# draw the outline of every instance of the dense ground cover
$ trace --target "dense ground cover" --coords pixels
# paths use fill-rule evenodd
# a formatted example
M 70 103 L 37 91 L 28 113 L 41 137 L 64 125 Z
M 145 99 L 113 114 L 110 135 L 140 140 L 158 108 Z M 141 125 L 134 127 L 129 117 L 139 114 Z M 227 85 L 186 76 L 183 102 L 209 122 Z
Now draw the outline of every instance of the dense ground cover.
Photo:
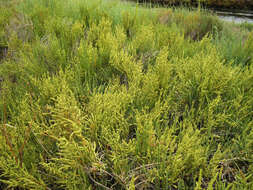
M 10 1 L 0 0 L 0 9 L 0 75 L 1 79 L 0 102 L 1 123 L 0 144 L 0 189 L 130 189 L 253 189 L 253 183 L 253 72 L 252 67 L 253 46 L 252 25 L 247 24 L 239 25 L 223 23 L 215 16 L 202 11 L 176 10 L 159 8 L 155 9 L 141 8 L 132 4 L 107 1 L 69 0 L 63 3 L 59 0 L 36 0 Z

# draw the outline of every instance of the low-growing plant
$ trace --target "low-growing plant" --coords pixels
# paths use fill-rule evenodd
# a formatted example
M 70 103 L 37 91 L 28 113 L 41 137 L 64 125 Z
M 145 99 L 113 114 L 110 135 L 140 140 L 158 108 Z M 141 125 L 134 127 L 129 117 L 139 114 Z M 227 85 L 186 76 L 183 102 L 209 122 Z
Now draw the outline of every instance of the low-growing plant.
M 1 115 L 0 136 L 0 189 L 45 189 L 49 190 L 66 189 L 129 189 L 252 189 L 252 143 L 253 84 L 252 59 L 252 33 L 238 26 L 222 23 L 214 16 L 201 10 L 192 12 L 184 9 L 150 9 L 127 3 L 106 1 L 69 0 L 66 4 L 58 0 L 25 0 L 5 8 L 5 16 L 0 16 L 3 28 L 2 38 L 8 46 L 8 52 L 0 65 L 0 111 Z M 26 23 L 32 26 L 23 30 L 15 25 L 19 20 L 21 25 Z M 234 33 L 229 28 L 240 29 L 245 33 Z M 9 14 L 11 9 L 18 14 Z

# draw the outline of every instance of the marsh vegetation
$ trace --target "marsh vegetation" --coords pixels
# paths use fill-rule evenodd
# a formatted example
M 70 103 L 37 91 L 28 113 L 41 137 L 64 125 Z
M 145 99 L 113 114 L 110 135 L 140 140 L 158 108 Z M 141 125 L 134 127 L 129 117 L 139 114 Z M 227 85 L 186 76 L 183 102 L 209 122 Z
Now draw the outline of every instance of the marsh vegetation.
M 216 15 L 200 10 L 160 8 L 149 9 L 125 2 L 99 0 L 68 0 L 63 3 L 59 0 L 36 0 L 10 1 L 0 0 L 0 111 L 1 115 L 0 138 L 0 189 L 34 189 L 38 190 L 83 189 L 115 189 L 119 190 L 164 189 L 220 189 L 253 189 L 253 65 L 253 25 L 247 24 L 223 23 Z
M 253 2 L 250 0 L 129 0 L 132 1 L 142 3 L 156 3 L 166 5 L 177 5 L 196 6 L 200 4 L 200 5 L 208 7 L 224 8 L 235 9 L 242 9 L 240 8 L 247 9 L 251 9 L 253 6 Z

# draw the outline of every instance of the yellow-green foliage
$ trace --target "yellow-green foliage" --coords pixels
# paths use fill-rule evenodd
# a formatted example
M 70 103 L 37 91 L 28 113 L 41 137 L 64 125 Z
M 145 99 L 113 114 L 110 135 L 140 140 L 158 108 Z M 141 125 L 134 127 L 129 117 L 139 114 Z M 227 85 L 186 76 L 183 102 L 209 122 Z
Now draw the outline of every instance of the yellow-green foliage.
M 0 111 L 1 115 L 0 136 L 0 189 L 41 189 L 46 190 L 69 189 L 137 189 L 253 189 L 253 183 L 253 135 L 252 131 L 253 123 L 253 73 L 252 69 L 253 35 L 245 29 L 243 35 L 238 37 L 214 16 L 202 11 L 194 12 L 183 10 L 167 10 L 142 8 L 124 3 L 105 1 L 70 0 L 65 3 L 59 0 L 25 0 L 18 3 L 10 1 L 9 7 L 0 17 L 0 38 L 9 48 L 7 55 L 3 57 L 0 67 Z M 11 23 L 21 19 L 18 30 Z M 243 51 L 239 51 L 239 39 L 246 37 L 241 43 Z M 226 42 L 234 43 L 231 47 L 223 46 Z M 234 53 L 229 54 L 230 47 Z

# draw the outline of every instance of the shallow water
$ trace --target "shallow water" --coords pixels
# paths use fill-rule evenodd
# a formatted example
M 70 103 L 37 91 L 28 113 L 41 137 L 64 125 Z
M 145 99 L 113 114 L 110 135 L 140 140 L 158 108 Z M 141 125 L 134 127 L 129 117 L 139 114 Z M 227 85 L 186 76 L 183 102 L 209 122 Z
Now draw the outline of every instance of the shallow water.
M 248 18 L 244 18 L 235 16 L 223 16 L 219 15 L 219 18 L 225 21 L 228 21 L 236 23 L 245 23 L 243 22 L 252 23 L 253 25 L 253 19 Z
M 253 25 L 253 12 L 239 12 L 223 11 L 214 11 L 219 17 L 219 18 L 223 20 L 232 22 L 237 23 L 245 23 L 243 22 L 252 23 Z

